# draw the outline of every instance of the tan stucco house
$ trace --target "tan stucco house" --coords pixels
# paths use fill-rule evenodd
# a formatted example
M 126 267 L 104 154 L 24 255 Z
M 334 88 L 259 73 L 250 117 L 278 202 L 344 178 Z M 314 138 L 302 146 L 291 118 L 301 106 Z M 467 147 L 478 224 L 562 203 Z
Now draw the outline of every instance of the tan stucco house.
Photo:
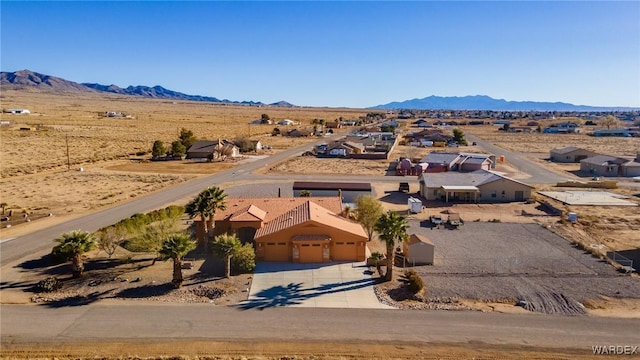
M 214 216 L 214 226 L 210 237 L 225 233 L 236 234 L 243 243 L 252 243 L 256 252 L 256 260 L 261 261 L 322 262 L 339 261 L 365 261 L 367 236 L 361 225 L 342 216 L 342 204 L 340 197 L 331 197 L 261 198 L 227 198 L 226 210 L 219 210 Z M 199 237 L 204 236 L 200 219 L 196 218 L 196 231 Z
M 485 170 L 475 170 L 477 171 L 463 173 L 459 172 L 429 173 L 423 173 L 420 182 L 420 194 L 427 200 L 440 200 L 446 202 L 469 202 L 473 203 L 482 202 L 490 203 L 523 201 L 530 198 L 533 186 L 521 182 L 491 171 Z
M 576 147 L 564 147 L 566 148 L 554 149 L 550 150 L 550 160 L 555 162 L 564 163 L 577 163 L 584 159 L 598 155 L 593 151 Z

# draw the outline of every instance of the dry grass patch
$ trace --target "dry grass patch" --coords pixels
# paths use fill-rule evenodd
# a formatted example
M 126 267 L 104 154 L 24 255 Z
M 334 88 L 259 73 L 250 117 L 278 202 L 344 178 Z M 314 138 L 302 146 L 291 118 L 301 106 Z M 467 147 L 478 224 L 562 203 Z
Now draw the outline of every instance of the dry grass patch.
M 521 133 L 511 133 L 498 131 L 498 127 L 492 126 L 465 126 L 460 128 L 466 133 L 475 135 L 498 146 L 511 151 L 540 154 L 548 157 L 551 149 L 572 146 L 588 149 L 603 154 L 629 156 L 635 156 L 638 149 L 638 139 L 634 138 L 610 137 L 593 137 L 586 134 L 553 134 L 535 133 L 531 134 Z M 592 131 L 590 128 L 584 131 Z
M 71 162 L 75 166 L 82 164 L 127 157 L 132 154 L 150 152 L 153 141 L 160 140 L 168 144 L 177 138 L 179 129 L 183 127 L 192 130 L 196 137 L 203 139 L 234 138 L 238 136 L 247 136 L 253 139 L 259 139 L 278 148 L 287 148 L 306 140 L 272 139 L 270 135 L 276 125 L 248 125 L 251 120 L 259 119 L 264 112 L 277 121 L 286 118 L 301 122 L 301 126 L 310 127 L 313 118 L 322 118 L 329 121 L 340 117 L 355 118 L 367 114 L 366 110 L 320 108 L 288 108 L 229 105 L 201 102 L 172 101 L 105 94 L 59 94 L 6 90 L 1 95 L 3 106 L 9 108 L 15 107 L 31 109 L 32 115 L 0 114 L 0 120 L 11 122 L 11 127 L 2 129 L 0 149 L 3 155 L 2 177 L 17 176 L 67 166 L 66 139 L 68 138 Z M 102 115 L 109 110 L 131 114 L 133 118 L 109 118 Z M 18 131 L 19 124 L 25 124 L 40 129 L 35 131 Z
M 81 213 L 134 198 L 187 180 L 194 177 L 189 175 L 143 174 L 107 171 L 96 166 L 88 166 L 83 172 L 75 171 L 54 171 L 33 176 L 15 177 L 1 180 L 0 197 L 13 208 L 37 209 L 57 215 L 72 213 Z

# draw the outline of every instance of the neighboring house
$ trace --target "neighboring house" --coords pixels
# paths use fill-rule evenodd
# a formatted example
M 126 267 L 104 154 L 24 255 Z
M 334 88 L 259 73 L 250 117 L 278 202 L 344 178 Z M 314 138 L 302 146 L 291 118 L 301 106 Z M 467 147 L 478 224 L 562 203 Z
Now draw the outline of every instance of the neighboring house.
M 573 122 L 560 122 L 562 123 L 557 123 L 543 129 L 543 133 L 557 134 L 576 133 L 581 133 L 582 129 L 580 128 L 580 124 Z
M 339 197 L 327 198 L 310 198 L 300 197 L 298 198 L 251 198 L 227 200 L 227 209 L 216 212 L 214 234 L 230 233 L 237 234 L 244 243 L 253 243 L 257 260 L 262 261 L 323 262 L 336 261 L 365 261 L 367 236 L 361 225 L 339 215 L 343 209 Z M 202 231 L 202 225 L 195 229 Z
M 441 129 L 432 128 L 426 129 L 416 132 L 410 133 L 404 136 L 405 141 L 411 142 L 414 141 L 426 140 L 435 141 L 442 141 L 447 142 L 453 139 L 453 136 L 443 134 Z
M 343 126 L 342 123 L 336 122 L 329 122 L 324 124 L 325 128 L 330 129 L 334 129 L 341 128 Z
M 536 131 L 536 129 L 535 127 L 525 126 L 511 126 L 508 128 L 508 132 L 515 133 L 532 133 Z
M 251 140 L 251 143 L 254 149 L 254 151 L 261 151 L 263 149 L 263 145 L 260 140 Z
M 286 133 L 287 136 L 294 137 L 307 137 L 313 134 L 312 133 L 312 132 L 308 130 L 302 129 L 301 130 L 297 129 L 292 129 Z
M 598 155 L 594 152 L 586 149 L 570 146 L 572 147 L 567 147 L 558 149 L 554 149 L 550 151 L 550 160 L 555 162 L 566 163 L 577 163 L 584 159 Z
M 334 143 L 333 143 L 328 146 L 329 151 L 329 155 L 340 156 L 347 156 L 353 154 L 361 154 L 365 152 L 365 145 L 360 143 L 348 141 L 339 141 Z
M 524 201 L 530 198 L 533 187 L 527 184 L 487 170 L 476 170 L 476 171 L 464 173 L 456 172 L 432 173 L 424 173 L 420 181 L 420 194 L 427 200 L 439 200 L 447 202 L 487 202 L 485 203 Z
M 13 114 L 30 114 L 30 111 L 27 109 L 8 109 L 7 112 Z
M 584 159 L 580 161 L 580 170 L 581 172 L 596 176 L 621 177 L 633 177 L 640 176 L 640 152 L 634 160 L 628 158 L 616 157 L 605 155 L 598 155 Z
M 294 121 L 293 121 L 289 119 L 283 119 L 276 124 L 281 125 L 286 125 L 284 126 L 294 125 Z
M 427 238 L 423 236 L 415 234 L 411 234 L 407 240 L 402 243 L 402 252 L 408 265 L 433 265 L 435 248 L 434 244 Z
M 600 130 L 593 132 L 592 136 L 599 137 L 611 136 L 614 137 L 627 137 L 640 136 L 640 134 L 638 131 L 634 131 L 629 129 L 603 129 L 605 130 Z
M 372 187 L 370 183 L 345 183 L 323 182 L 309 182 L 297 181 L 293 183 L 293 191 L 294 197 L 300 197 L 300 193 L 305 190 L 311 192 L 311 197 L 330 197 L 341 196 L 342 203 L 354 203 L 356 198 L 361 195 L 372 195 Z
M 466 172 L 484 169 L 489 170 L 495 167 L 496 156 L 492 154 L 465 153 L 432 152 L 420 160 L 420 164 L 427 164 L 425 171 L 430 173 L 433 172 L 457 171 Z
M 219 140 L 215 141 L 199 140 L 193 143 L 186 152 L 186 159 L 214 159 L 221 156 L 232 157 L 236 157 L 240 156 L 240 149 L 234 144 L 227 140 Z

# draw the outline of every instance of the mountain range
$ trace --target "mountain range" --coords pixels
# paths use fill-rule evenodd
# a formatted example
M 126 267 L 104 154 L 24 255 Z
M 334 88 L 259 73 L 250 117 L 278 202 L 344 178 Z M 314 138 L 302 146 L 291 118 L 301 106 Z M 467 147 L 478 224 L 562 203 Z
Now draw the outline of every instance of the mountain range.
M 257 101 L 234 101 L 213 97 L 197 95 L 191 95 L 167 89 L 157 85 L 152 87 L 139 85 L 122 88 L 116 85 L 105 85 L 94 83 L 79 83 L 48 75 L 42 74 L 28 70 L 24 70 L 13 72 L 0 72 L 0 84 L 3 88 L 24 89 L 35 88 L 45 91 L 60 92 L 91 93 L 108 93 L 163 99 L 196 101 L 253 105 L 265 105 L 261 102 Z M 285 101 L 281 101 L 268 105 L 283 107 L 291 107 L 295 106 Z
M 581 105 L 577 105 L 561 102 L 510 101 L 502 99 L 497 99 L 484 95 L 476 95 L 474 96 L 452 97 L 431 96 L 420 99 L 415 99 L 397 102 L 391 102 L 386 104 L 370 107 L 373 109 L 408 109 L 431 110 L 482 110 L 505 111 L 605 111 L 628 110 L 637 110 L 637 108 L 625 107 L 605 107 Z
M 123 88 L 116 85 L 105 85 L 94 83 L 79 83 L 27 70 L 12 72 L 0 72 L 0 85 L 4 89 L 38 89 L 43 91 L 85 93 L 108 93 L 149 98 L 165 99 L 253 105 L 266 105 L 258 101 L 234 101 L 207 96 L 187 94 L 167 89 L 158 85 L 152 87 L 139 85 Z M 452 110 L 483 110 L 506 111 L 620 111 L 639 110 L 638 108 L 624 107 L 605 107 L 581 105 L 559 102 L 509 101 L 502 99 L 495 99 L 485 95 L 477 95 L 473 96 L 453 97 L 430 96 L 426 98 L 392 102 L 371 107 L 369 109 L 387 109 Z M 280 101 L 267 105 L 282 107 L 292 107 L 296 106 L 285 101 Z

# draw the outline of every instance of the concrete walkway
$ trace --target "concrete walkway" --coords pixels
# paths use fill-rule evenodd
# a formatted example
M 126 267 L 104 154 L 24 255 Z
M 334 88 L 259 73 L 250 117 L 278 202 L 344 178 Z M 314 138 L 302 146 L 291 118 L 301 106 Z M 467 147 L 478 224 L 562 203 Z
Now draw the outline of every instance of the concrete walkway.
M 353 263 L 303 264 L 262 262 L 257 264 L 252 283 L 248 300 L 238 306 L 242 308 L 299 307 L 336 308 L 386 309 L 394 308 L 380 303 L 373 291 L 374 282 L 364 262 Z

